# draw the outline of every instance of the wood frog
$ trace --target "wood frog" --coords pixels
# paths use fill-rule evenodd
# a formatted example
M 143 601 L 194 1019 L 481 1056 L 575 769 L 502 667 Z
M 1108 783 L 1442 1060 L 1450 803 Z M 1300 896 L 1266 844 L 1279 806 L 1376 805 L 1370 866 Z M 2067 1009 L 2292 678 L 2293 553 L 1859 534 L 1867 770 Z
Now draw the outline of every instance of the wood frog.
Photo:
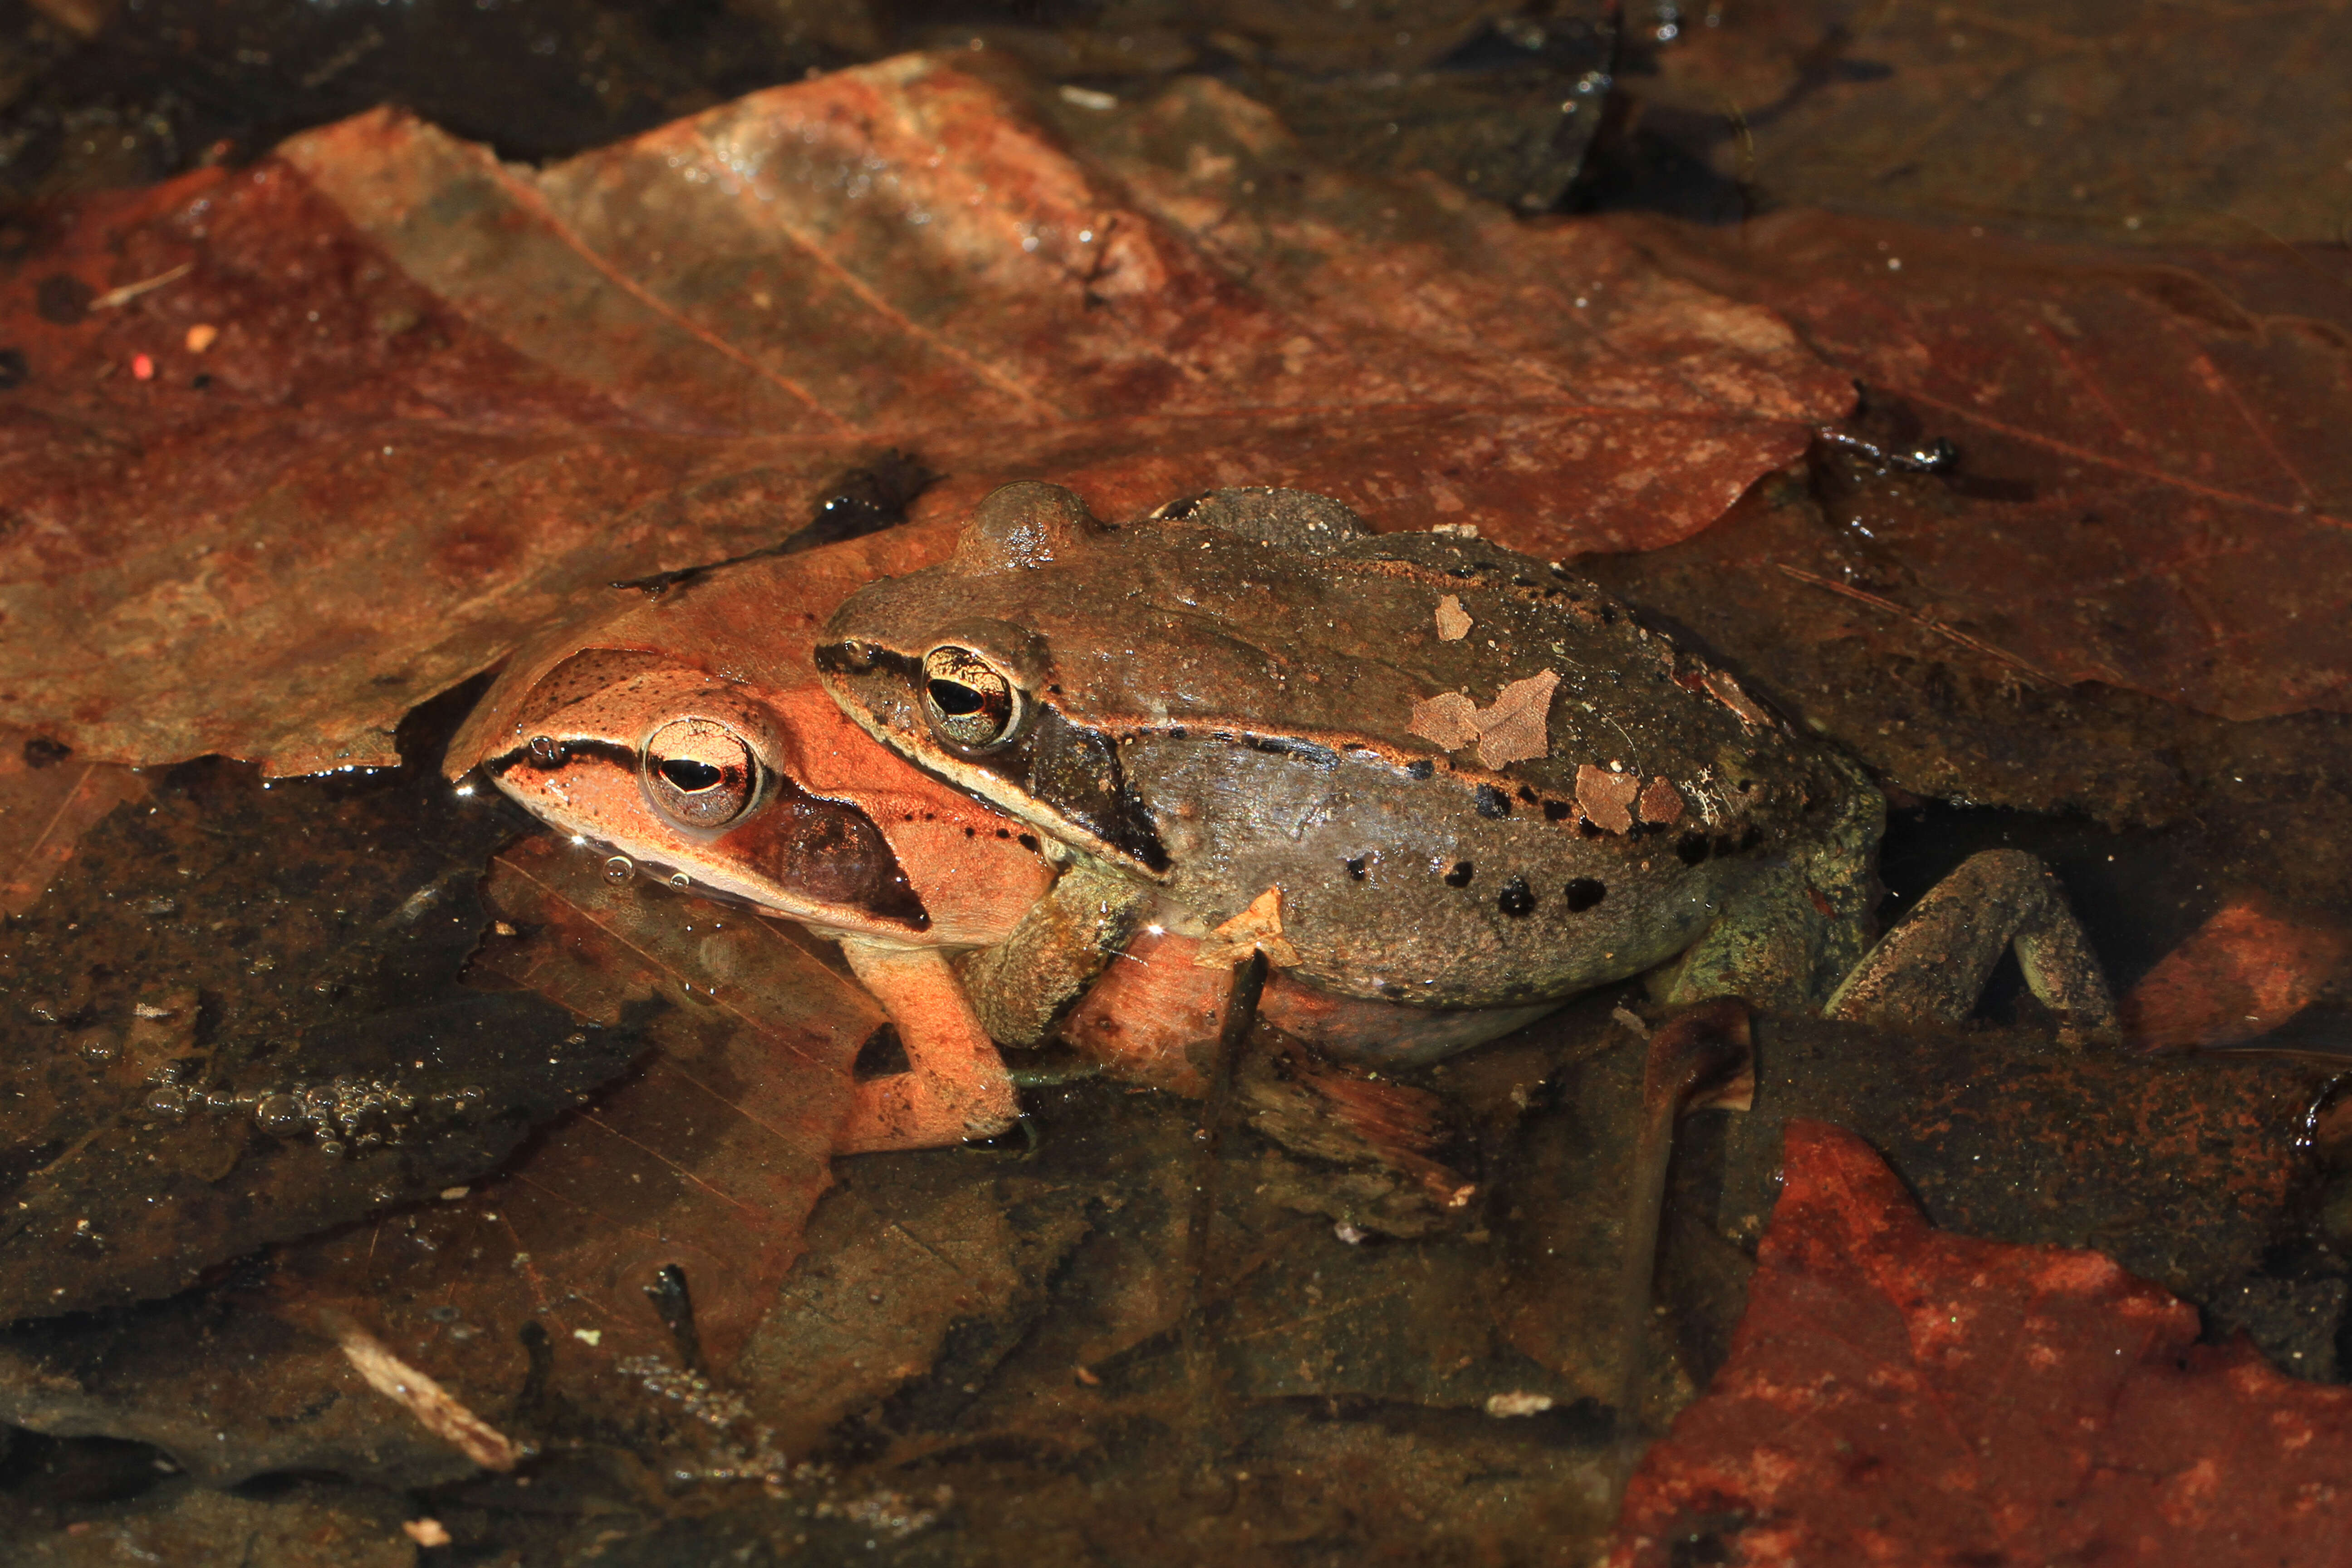
M 1377 535 L 1335 500 L 1276 489 L 1220 489 L 1108 529 L 1068 489 L 1030 482 L 1001 488 L 978 506 L 947 561 L 852 594 L 827 624 L 814 654 L 826 688 L 862 729 L 928 773 L 1034 826 L 1094 877 L 1124 880 L 1155 928 L 1196 940 L 1213 960 L 1262 951 L 1277 971 L 1339 1003 L 1391 1003 L 1394 1016 L 1451 1020 L 1445 1049 L 1507 1028 L 1582 990 L 1648 971 L 1670 1003 L 1737 994 L 1759 1005 L 1869 1020 L 1964 1017 L 2000 952 L 2014 945 L 2032 987 L 2076 1037 L 2112 1035 L 2115 1012 L 2097 963 L 2054 879 L 2032 856 L 1999 850 L 1973 858 L 1876 943 L 1872 941 L 1884 800 L 1856 763 L 1796 732 L 1737 682 L 1572 574 L 1455 531 Z M 1427 1055 L 1409 1029 L 1393 1055 Z
M 861 1082 L 852 1120 L 837 1142 L 843 1152 L 933 1145 L 1004 1131 L 1018 1116 L 1012 1081 L 949 955 L 1005 947 L 1027 931 L 1053 928 L 1052 947 L 1097 969 L 1124 932 L 1096 931 L 1077 899 L 1084 879 L 1064 879 L 1030 828 L 926 775 L 856 730 L 817 684 L 808 653 L 820 619 L 859 582 L 940 553 L 945 535 L 902 529 L 894 533 L 718 569 L 652 598 L 632 592 L 514 655 L 452 742 L 444 768 L 455 779 L 481 769 L 499 788 L 556 828 L 683 887 L 796 921 L 839 942 L 851 968 L 893 1017 L 913 1071 Z

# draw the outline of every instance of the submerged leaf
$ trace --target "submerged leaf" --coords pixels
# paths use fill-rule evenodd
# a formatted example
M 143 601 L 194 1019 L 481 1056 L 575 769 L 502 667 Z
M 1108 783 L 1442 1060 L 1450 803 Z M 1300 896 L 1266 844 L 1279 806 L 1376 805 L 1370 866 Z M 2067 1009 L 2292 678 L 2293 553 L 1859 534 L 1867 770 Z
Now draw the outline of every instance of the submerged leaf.
M 1809 614 L 1899 652 L 1923 630 L 1939 646 L 2031 679 L 2103 682 L 2241 721 L 2352 703 L 2352 456 L 2340 433 L 2352 415 L 2352 342 L 2341 291 L 2293 290 L 2236 253 L 2189 253 L 2172 260 L 1793 212 L 1744 227 L 1736 245 L 1643 223 L 1663 258 L 1697 281 L 1787 314 L 1811 347 L 1862 382 L 1885 450 L 1867 459 L 1880 470 L 1942 462 L 1932 439 L 1953 442 L 1958 458 L 1941 477 L 1874 485 L 1830 501 L 1847 527 L 1829 573 L 1780 549 L 1755 563 L 1753 580 L 1813 606 Z M 2287 313 L 2241 302 L 2278 299 Z
M 1785 1179 L 1727 1365 L 1632 1479 L 1612 1561 L 1619 1568 L 1695 1561 L 1748 1563 L 2123 1560 L 2149 1564 L 2316 1563 L 2347 1560 L 2334 1499 L 2352 1483 L 2352 1391 L 2296 1382 L 2272 1369 L 2244 1343 L 2200 1346 L 2197 1311 L 2092 1251 L 1997 1244 L 1931 1229 L 1897 1178 L 1858 1137 L 1822 1122 L 1789 1123 Z

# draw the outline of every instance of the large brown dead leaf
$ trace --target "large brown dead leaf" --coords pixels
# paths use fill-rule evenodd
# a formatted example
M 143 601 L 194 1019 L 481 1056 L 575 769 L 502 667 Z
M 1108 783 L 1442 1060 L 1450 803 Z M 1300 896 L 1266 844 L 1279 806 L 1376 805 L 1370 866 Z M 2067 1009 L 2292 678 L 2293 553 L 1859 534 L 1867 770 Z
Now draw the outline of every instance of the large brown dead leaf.
M 762 545 L 798 526 L 825 479 L 885 442 L 908 446 L 950 479 L 927 499 L 928 515 L 950 515 L 1003 479 L 1067 479 L 1112 514 L 1220 482 L 1298 483 L 1347 497 L 1390 528 L 1467 519 L 1527 549 L 1641 548 L 1692 533 L 1844 408 L 1850 395 L 1770 314 L 1660 275 L 1615 235 L 1585 224 L 1526 224 L 1435 184 L 1341 177 L 1316 167 L 1265 110 L 1212 83 L 1183 83 L 1155 102 L 1044 124 L 1022 94 L 930 58 L 910 57 L 754 96 L 537 174 L 388 112 L 305 133 L 246 171 L 212 170 L 67 214 L 0 286 L 0 337 L 23 347 L 30 378 L 1 400 L 0 718 L 49 724 L 89 759 L 157 760 L 216 750 L 289 772 L 388 761 L 390 726 L 415 700 L 489 663 L 586 586 Z M 162 279 L 114 309 L 82 308 L 106 289 Z
M 2050 247 L 1808 213 L 1762 219 L 1726 239 L 1643 223 L 1664 258 L 1705 284 L 1783 311 L 1820 353 L 1863 382 L 1886 426 L 1955 442 L 1959 463 L 1948 479 L 1873 493 L 1852 511 L 1831 568 L 1759 558 L 1755 571 L 1774 594 L 1810 595 L 1819 619 L 1848 622 L 1863 636 L 1927 632 L 1957 656 L 2007 667 L 2019 679 L 2097 680 L 2236 720 L 2352 705 L 2352 452 L 2339 434 L 2352 415 L 2352 316 L 2341 293 L 2305 289 L 2289 309 L 2326 310 L 2326 317 L 2263 311 L 2276 271 L 2222 255 L 2160 264 L 2136 255 Z

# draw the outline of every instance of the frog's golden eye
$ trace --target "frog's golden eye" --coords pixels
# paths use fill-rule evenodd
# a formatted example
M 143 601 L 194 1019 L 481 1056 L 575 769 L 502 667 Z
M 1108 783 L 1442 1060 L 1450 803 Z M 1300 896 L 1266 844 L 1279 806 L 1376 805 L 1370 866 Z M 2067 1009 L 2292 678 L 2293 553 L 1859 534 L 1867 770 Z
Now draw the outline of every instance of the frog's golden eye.
M 1020 729 L 1024 705 L 1020 689 L 1004 672 L 982 656 L 968 648 L 949 645 L 934 648 L 923 658 L 923 707 L 929 722 L 941 737 L 961 747 L 978 750 L 1000 745 L 1011 740 Z
M 660 813 L 683 826 L 709 829 L 725 826 L 743 816 L 757 800 L 761 780 L 758 759 L 746 740 L 724 724 L 708 718 L 671 720 L 656 730 L 643 747 L 642 775 L 646 795 Z

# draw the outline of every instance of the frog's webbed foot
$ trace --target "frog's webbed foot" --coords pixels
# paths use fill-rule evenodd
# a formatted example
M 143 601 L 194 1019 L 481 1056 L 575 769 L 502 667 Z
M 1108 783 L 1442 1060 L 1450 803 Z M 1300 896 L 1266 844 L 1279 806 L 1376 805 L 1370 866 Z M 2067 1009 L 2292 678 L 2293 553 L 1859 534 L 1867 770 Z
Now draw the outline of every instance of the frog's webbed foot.
M 852 1113 L 835 1141 L 837 1152 L 858 1152 L 938 1147 L 1003 1134 L 1020 1120 L 1012 1078 L 942 953 L 934 949 L 897 949 L 845 941 L 842 946 L 853 970 L 895 1020 L 911 1070 L 857 1083 Z
M 1957 1023 L 1970 1014 L 2000 953 L 2013 944 L 2028 985 L 2035 996 L 2062 1016 L 2061 1040 L 2071 1045 L 2119 1039 L 2116 1008 L 2099 964 L 2055 877 L 2038 858 L 2019 850 L 1992 850 L 1974 855 L 1928 892 L 1853 968 L 1822 1009 L 1826 1016 L 1857 1021 Z
M 1005 1045 L 1025 1047 L 1043 1044 L 1062 1016 L 1127 944 L 1150 900 L 1150 890 L 1130 879 L 1080 864 L 1071 866 L 1029 910 L 1003 943 L 971 953 L 954 965 L 985 1033 Z

